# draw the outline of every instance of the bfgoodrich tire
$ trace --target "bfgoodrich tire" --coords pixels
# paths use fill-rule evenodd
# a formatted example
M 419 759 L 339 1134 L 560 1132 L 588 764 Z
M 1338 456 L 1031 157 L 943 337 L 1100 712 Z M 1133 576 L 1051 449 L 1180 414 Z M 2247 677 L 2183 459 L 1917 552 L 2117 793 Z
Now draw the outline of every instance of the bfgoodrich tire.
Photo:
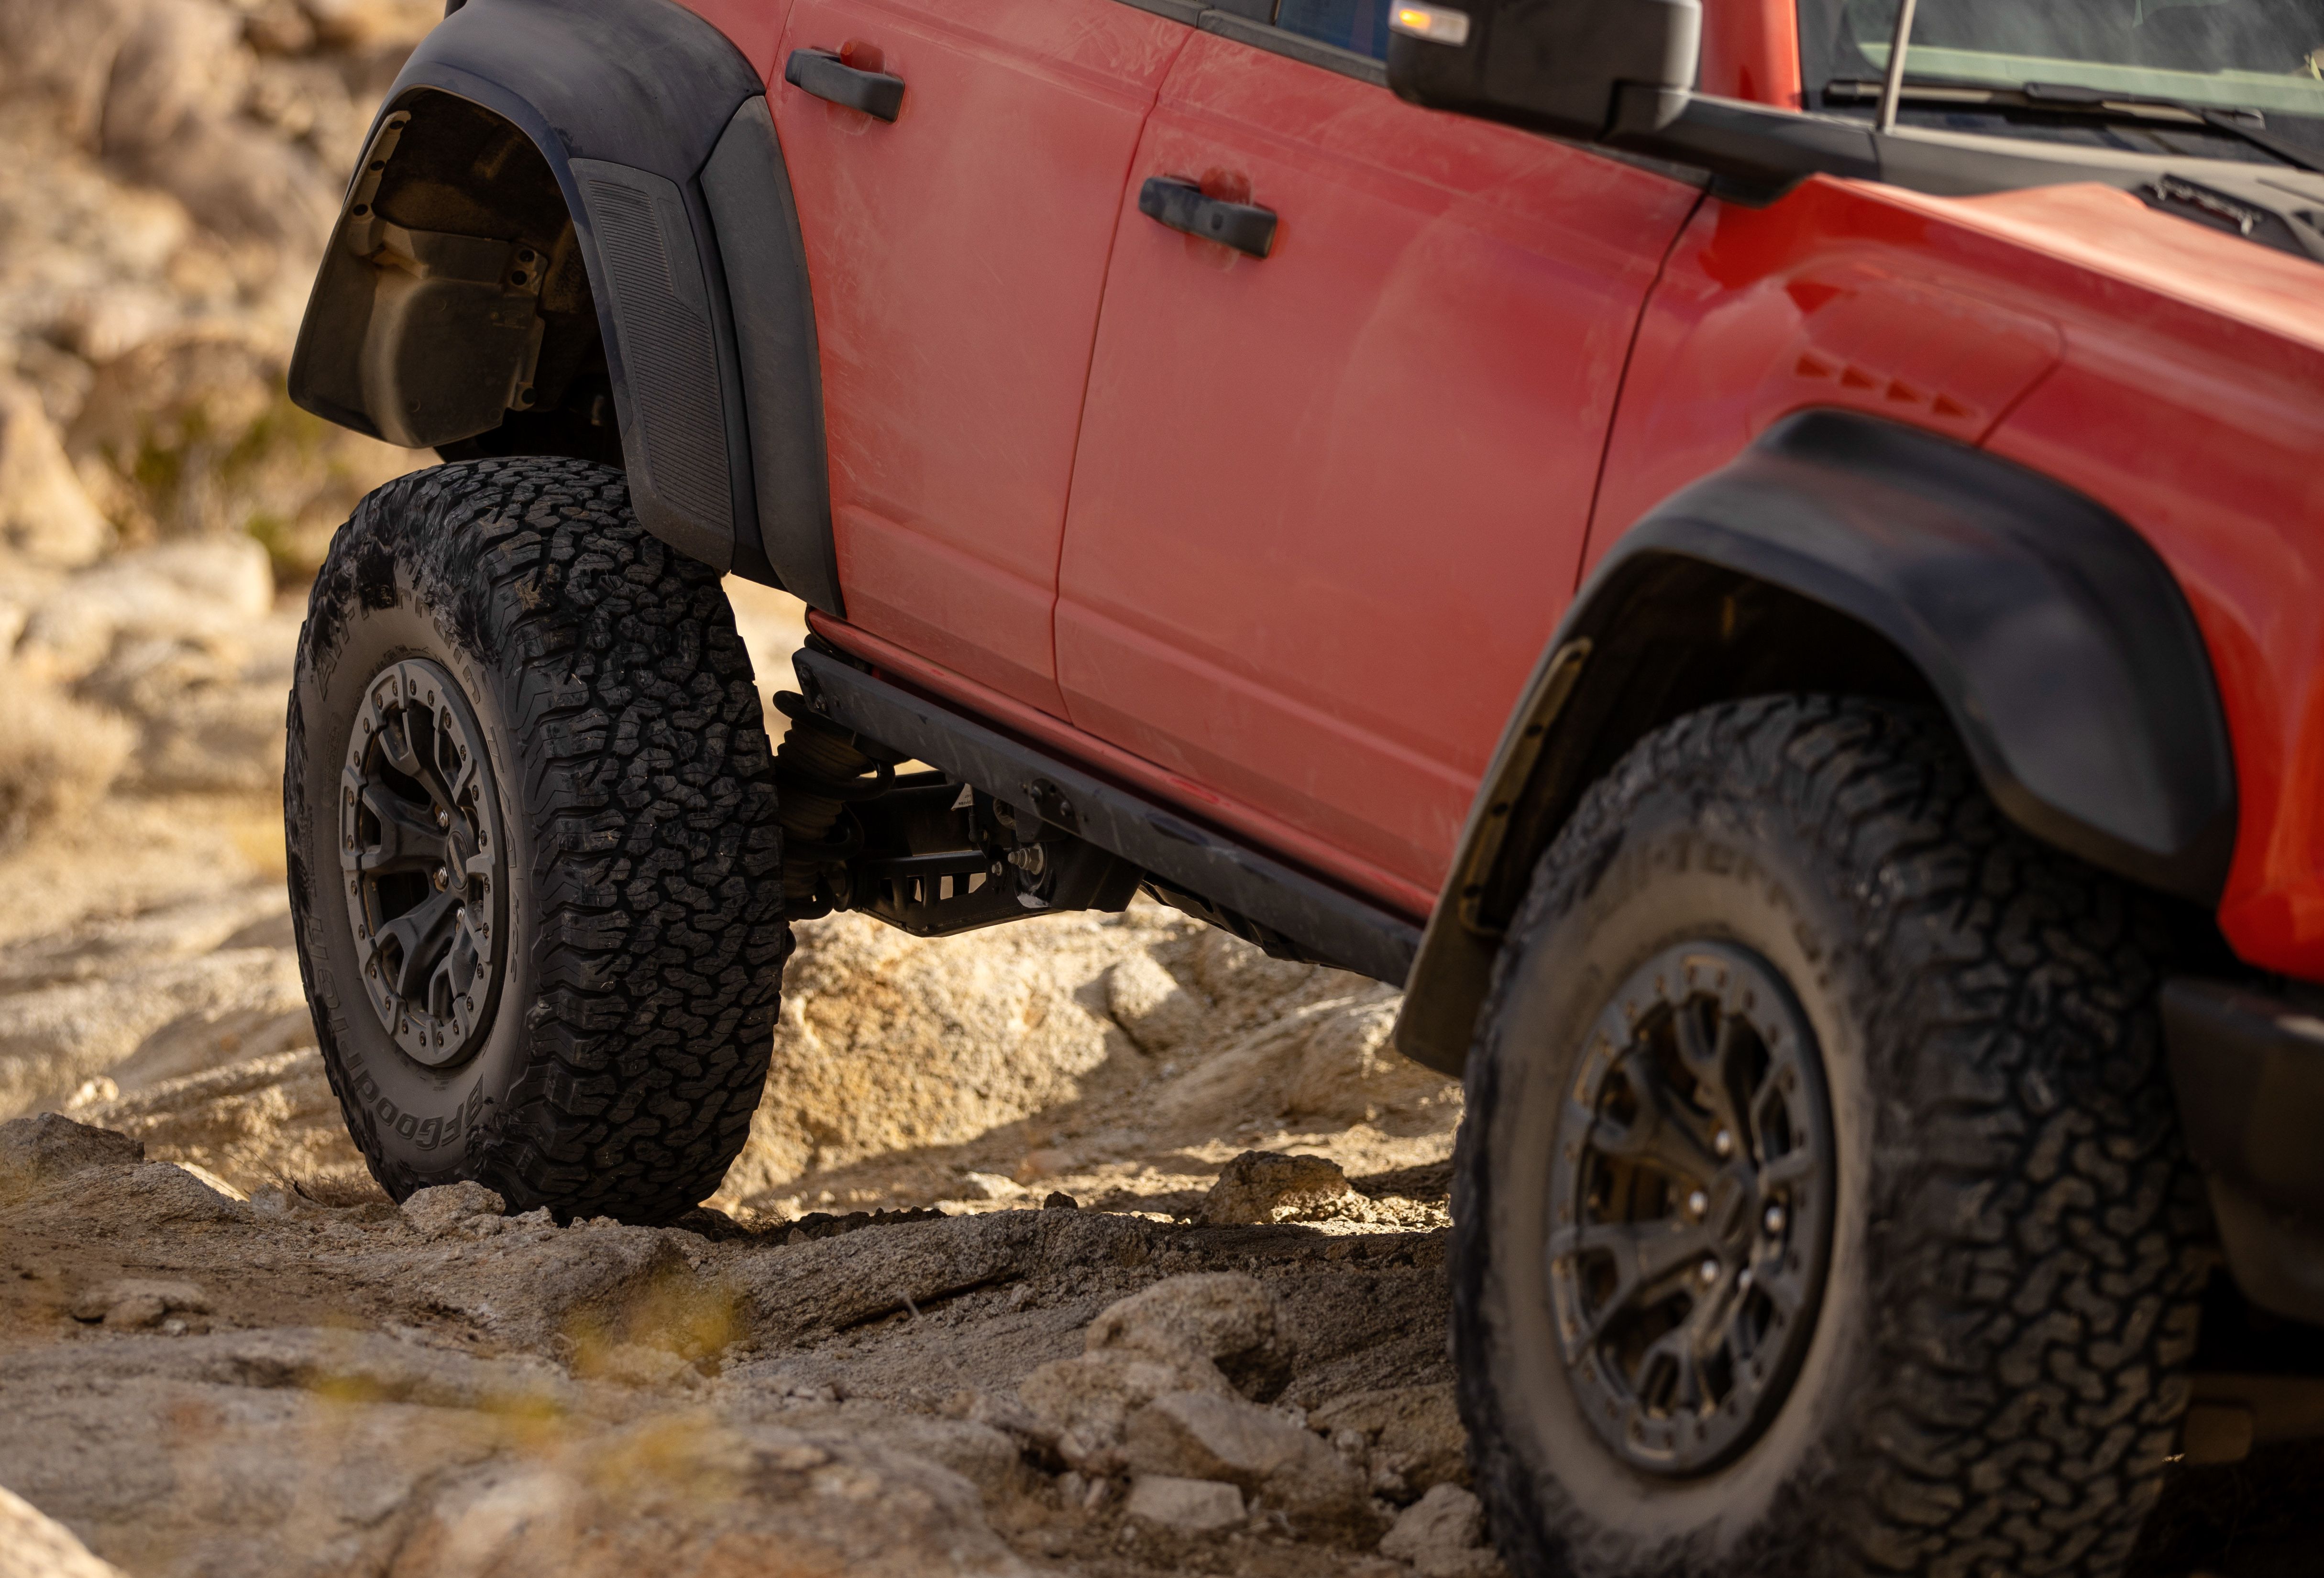
M 1881 704 L 1781 697 L 1709 709 L 1650 736 L 1592 791 L 1542 863 L 1504 948 L 1468 1070 L 1469 1112 L 1456 1165 L 1454 1342 L 1480 1487 L 1505 1557 L 1526 1578 L 2115 1574 L 2151 1505 L 2185 1404 L 2208 1223 L 2183 1157 L 2159 1060 L 2154 919 L 2123 885 L 2029 841 L 1998 817 L 1939 719 Z
M 290 698 L 285 794 L 290 893 L 300 964 L 327 1068 L 353 1136 L 391 1195 L 467 1178 L 483 1182 L 521 1208 L 655 1222 L 683 1211 L 714 1190 L 742 1144 L 768 1066 L 780 970 L 787 950 L 770 753 L 748 662 L 716 574 L 652 539 L 634 521 L 621 473 L 586 462 L 531 457 L 445 466 L 401 479 L 367 497 L 338 536 L 311 594 Z

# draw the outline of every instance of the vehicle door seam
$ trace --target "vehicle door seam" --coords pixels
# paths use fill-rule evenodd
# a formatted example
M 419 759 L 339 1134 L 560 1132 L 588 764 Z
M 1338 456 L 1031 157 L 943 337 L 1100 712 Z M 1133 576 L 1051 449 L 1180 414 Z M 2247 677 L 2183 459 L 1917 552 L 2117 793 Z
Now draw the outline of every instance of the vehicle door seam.
M 1130 201 L 1130 186 L 1138 165 L 1146 135 L 1162 93 L 1167 89 L 1193 29 L 1189 28 L 1176 44 L 1148 102 L 1118 186 L 1116 218 L 1107 238 L 1102 267 L 1099 300 L 1084 365 L 1082 399 L 1077 408 L 1068 466 L 1064 511 L 1053 569 L 1049 621 L 1051 679 L 1057 691 L 1066 722 L 1071 722 L 1072 706 L 1064 690 L 1059 667 L 1056 633 L 1058 607 L 1062 600 L 1062 569 L 1073 517 L 1072 512 L 1096 352 L 1102 338 L 1111 282 L 1111 263 Z
M 1630 331 L 1600 444 L 1581 552 L 1577 558 L 1568 598 L 1579 593 L 1591 562 L 1608 464 L 1627 392 L 1628 380 L 1645 321 L 1665 281 L 1673 257 L 1709 198 L 1708 191 L 1698 190 L 1695 202 L 1671 233 L 1649 285 L 1642 294 Z

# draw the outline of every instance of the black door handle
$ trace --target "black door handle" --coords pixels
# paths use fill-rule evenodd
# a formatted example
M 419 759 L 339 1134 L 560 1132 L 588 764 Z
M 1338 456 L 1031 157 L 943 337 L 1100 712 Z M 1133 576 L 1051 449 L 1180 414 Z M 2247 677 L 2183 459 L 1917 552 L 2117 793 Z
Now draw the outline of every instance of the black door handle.
M 1153 177 L 1143 182 L 1139 199 L 1139 212 L 1167 226 L 1226 245 L 1259 259 L 1268 256 L 1277 226 L 1277 213 L 1265 208 L 1206 197 L 1195 183 L 1169 177 Z
M 903 78 L 881 72 L 861 69 L 846 65 L 836 53 L 816 49 L 794 50 L 786 63 L 784 80 L 811 95 L 891 123 L 897 119 L 905 88 Z

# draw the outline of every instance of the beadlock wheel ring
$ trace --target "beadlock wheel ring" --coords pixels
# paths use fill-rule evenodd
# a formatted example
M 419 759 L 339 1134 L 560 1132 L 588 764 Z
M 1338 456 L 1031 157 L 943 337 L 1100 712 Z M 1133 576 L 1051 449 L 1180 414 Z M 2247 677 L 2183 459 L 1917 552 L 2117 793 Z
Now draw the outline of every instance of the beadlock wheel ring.
M 1778 1414 L 1812 1341 L 1829 1259 L 1835 1186 L 1832 1125 L 1820 1050 L 1803 1012 L 1776 969 L 1748 948 L 1692 941 L 1661 952 L 1626 980 L 1600 1010 L 1560 1105 L 1549 1200 L 1548 1278 L 1562 1358 L 1580 1411 L 1608 1447 L 1629 1467 L 1666 1479 L 1711 1472 L 1740 1454 Z
M 364 992 L 382 1025 L 404 1056 L 430 1069 L 453 1066 L 475 1053 L 492 1025 L 503 974 L 496 951 L 505 936 L 507 846 L 496 787 L 475 711 L 448 671 L 431 660 L 414 658 L 392 663 L 373 678 L 350 731 L 341 777 L 338 832 L 348 918 Z

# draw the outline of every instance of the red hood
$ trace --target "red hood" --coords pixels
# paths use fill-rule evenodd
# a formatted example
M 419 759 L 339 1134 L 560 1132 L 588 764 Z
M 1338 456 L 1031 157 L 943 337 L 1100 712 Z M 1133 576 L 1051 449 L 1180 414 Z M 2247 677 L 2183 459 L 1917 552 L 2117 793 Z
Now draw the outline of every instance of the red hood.
M 2123 189 L 2092 181 L 1963 198 L 1928 197 L 1885 188 L 1883 196 L 1971 229 L 2324 351 L 2324 264 L 2156 210 Z

